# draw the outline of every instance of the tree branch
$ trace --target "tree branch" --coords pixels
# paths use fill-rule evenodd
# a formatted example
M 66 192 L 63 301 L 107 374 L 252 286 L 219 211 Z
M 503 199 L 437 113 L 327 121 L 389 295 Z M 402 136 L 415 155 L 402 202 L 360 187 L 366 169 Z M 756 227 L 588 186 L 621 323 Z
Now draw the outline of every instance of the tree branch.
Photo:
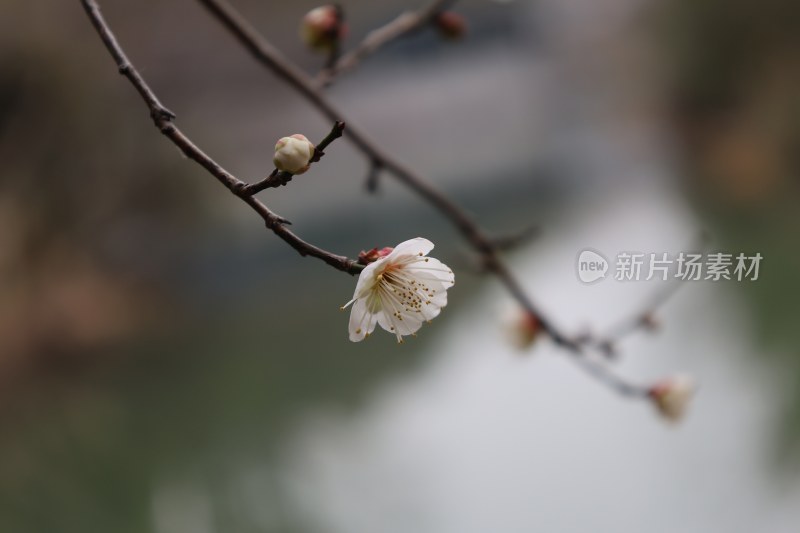
M 425 7 L 417 11 L 403 13 L 385 25 L 372 31 L 351 51 L 343 55 L 334 63 L 321 71 L 316 77 L 315 84 L 318 88 L 323 88 L 332 84 L 336 77 L 355 68 L 366 58 L 388 43 L 402 36 L 417 30 L 432 22 L 437 15 L 450 4 L 452 4 L 454 0 L 435 0 Z
M 540 231 L 538 226 L 528 226 L 514 233 L 510 233 L 503 235 L 495 236 L 492 240 L 496 249 L 503 251 L 511 251 L 527 243 L 538 236 Z
M 357 261 L 331 253 L 304 241 L 286 227 L 289 221 L 273 212 L 264 204 L 250 195 L 242 195 L 240 191 L 247 190 L 247 184 L 233 176 L 207 155 L 174 125 L 175 114 L 165 108 L 133 65 L 129 60 L 105 21 L 95 0 L 81 0 L 85 10 L 97 32 L 116 63 L 120 73 L 128 79 L 138 92 L 146 104 L 156 127 L 180 149 L 185 156 L 201 165 L 230 191 L 239 197 L 261 216 L 267 228 L 287 243 L 303 256 L 310 256 L 320 259 L 336 269 L 352 274 L 360 272 L 364 268 Z M 340 137 L 343 124 L 338 123 L 334 128 Z M 329 143 L 335 138 L 330 135 L 326 139 Z M 322 153 L 314 157 L 317 161 Z
M 579 342 L 560 332 L 538 309 L 500 258 L 492 241 L 463 210 L 420 176 L 392 157 L 370 139 L 350 121 L 346 121 L 343 115 L 314 84 L 313 80 L 287 59 L 274 47 L 240 14 L 225 0 L 197 0 L 211 12 L 257 60 L 291 85 L 324 115 L 332 120 L 348 122 L 348 127 L 344 135 L 371 161 L 375 163 L 417 193 L 452 222 L 483 260 L 488 272 L 497 276 L 521 306 L 539 319 L 543 329 L 556 343 L 576 353 L 580 353 L 582 348 Z
M 627 337 L 639 331 L 655 331 L 659 325 L 656 315 L 659 309 L 672 299 L 685 283 L 673 278 L 659 291 L 655 292 L 645 306 L 638 312 L 621 320 L 608 329 L 606 333 L 598 336 L 589 334 L 582 337 L 582 342 L 588 347 L 594 348 L 610 359 L 617 356 L 617 345 Z M 704 232 L 697 237 L 690 250 L 701 250 L 705 248 L 709 240 L 708 235 Z
M 581 367 L 622 394 L 634 397 L 646 397 L 646 388 L 630 384 L 614 374 L 606 365 L 595 363 L 585 351 L 582 343 L 561 333 L 537 308 L 499 256 L 494 244 L 462 209 L 412 171 L 388 155 L 359 130 L 349 126 L 345 134 L 366 157 L 415 191 L 442 213 L 452 222 L 481 257 L 489 272 L 495 275 L 524 309 L 539 320 L 542 329 L 559 346 L 567 350 Z M 81 0 L 86 12 L 122 74 L 126 76 L 142 97 L 150 111 L 156 127 L 175 144 L 188 157 L 202 166 L 261 216 L 267 227 L 301 254 L 315 257 L 340 270 L 354 275 L 364 267 L 353 260 L 327 252 L 300 239 L 286 227 L 287 220 L 274 213 L 249 193 L 255 190 L 229 173 L 192 143 L 173 123 L 175 115 L 165 108 L 127 58 L 102 16 L 95 0 Z M 335 122 L 343 122 L 342 114 L 314 85 L 313 80 L 287 60 L 229 5 L 222 0 L 200 0 L 260 62 L 267 66 L 309 100 L 324 115 Z
M 511 295 L 527 312 L 536 317 L 543 331 L 558 345 L 574 356 L 576 363 L 589 373 L 625 396 L 646 397 L 647 389 L 627 382 L 615 374 L 607 366 L 590 361 L 582 342 L 563 333 L 540 311 L 502 260 L 494 243 L 463 210 L 420 176 L 388 154 L 350 121 L 346 121 L 342 113 L 323 93 L 313 80 L 286 58 L 257 31 L 254 27 L 225 0 L 198 0 L 259 62 L 293 87 L 324 115 L 330 119 L 348 122 L 348 128 L 345 135 L 363 154 L 374 165 L 378 166 L 417 193 L 452 222 L 480 257 L 488 272 L 497 277 Z

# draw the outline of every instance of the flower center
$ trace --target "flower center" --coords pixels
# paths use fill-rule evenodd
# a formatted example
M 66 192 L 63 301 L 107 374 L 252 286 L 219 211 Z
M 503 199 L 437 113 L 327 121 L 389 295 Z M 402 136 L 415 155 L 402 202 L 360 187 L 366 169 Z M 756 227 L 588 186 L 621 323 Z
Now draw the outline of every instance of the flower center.
M 393 317 L 402 320 L 404 314 L 413 313 L 422 313 L 423 305 L 431 305 L 431 299 L 436 295 L 436 290 L 428 286 L 425 280 L 416 279 L 404 271 L 401 265 L 387 265 L 386 269 L 377 276 L 376 291 L 387 305 L 387 310 L 391 312 Z

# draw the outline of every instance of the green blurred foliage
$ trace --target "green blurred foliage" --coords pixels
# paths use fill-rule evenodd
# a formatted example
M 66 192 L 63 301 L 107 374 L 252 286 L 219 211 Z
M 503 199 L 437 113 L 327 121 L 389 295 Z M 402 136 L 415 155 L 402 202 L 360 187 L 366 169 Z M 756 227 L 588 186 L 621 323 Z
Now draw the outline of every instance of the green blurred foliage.
M 780 457 L 800 458 L 800 337 L 797 321 L 800 317 L 800 250 L 797 237 L 800 232 L 800 211 L 796 210 L 800 197 L 800 150 L 800 4 L 791 0 L 739 1 L 711 0 L 674 0 L 662 4 L 662 32 L 672 71 L 670 93 L 675 130 L 684 149 L 685 187 L 709 227 L 720 239 L 712 245 L 724 249 L 759 252 L 765 257 L 760 281 L 739 287 L 751 303 L 759 342 L 763 349 L 757 355 L 778 354 L 782 374 L 791 377 L 793 395 L 787 401 Z

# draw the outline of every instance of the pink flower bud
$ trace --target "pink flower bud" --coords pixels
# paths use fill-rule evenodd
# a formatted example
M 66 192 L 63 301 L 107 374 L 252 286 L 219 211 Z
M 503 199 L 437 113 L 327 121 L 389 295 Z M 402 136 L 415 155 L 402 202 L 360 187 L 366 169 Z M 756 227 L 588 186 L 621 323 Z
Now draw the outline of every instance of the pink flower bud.
M 507 331 L 510 339 L 514 346 L 521 350 L 527 349 L 535 342 L 542 330 L 541 323 L 538 318 L 527 311 L 519 309 L 515 311 L 507 320 Z
M 311 10 L 303 18 L 300 30 L 301 37 L 306 44 L 314 50 L 329 52 L 341 39 L 346 37 L 348 30 L 347 26 L 344 22 L 341 10 L 339 7 L 332 5 L 324 5 Z
M 365 265 L 376 261 L 380 259 L 389 255 L 393 251 L 393 247 L 385 247 L 381 249 L 375 248 L 368 251 L 361 251 L 358 256 L 358 262 Z
M 671 422 L 677 422 L 684 416 L 695 390 L 696 386 L 693 378 L 685 375 L 679 375 L 662 379 L 651 387 L 648 392 L 653 404 L 661 415 Z
M 300 134 L 296 134 L 279 139 L 275 146 L 275 152 L 273 160 L 274 165 L 278 170 L 288 172 L 295 175 L 301 174 L 307 171 L 310 165 L 310 161 L 314 155 L 315 151 L 314 145 L 304 136 Z
M 452 11 L 443 11 L 437 15 L 434 21 L 435 26 L 441 36 L 449 40 L 457 40 L 463 37 L 466 33 L 468 28 L 466 20 L 462 15 Z

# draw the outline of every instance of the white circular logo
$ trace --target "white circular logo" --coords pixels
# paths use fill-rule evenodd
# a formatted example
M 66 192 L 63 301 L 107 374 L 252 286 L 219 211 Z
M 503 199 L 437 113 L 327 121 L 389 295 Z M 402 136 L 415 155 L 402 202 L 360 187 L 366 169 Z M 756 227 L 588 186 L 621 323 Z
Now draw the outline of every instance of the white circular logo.
M 578 254 L 576 267 L 578 277 L 582 283 L 590 284 L 606 278 L 606 274 L 609 268 L 609 264 L 607 260 L 603 255 L 596 251 L 591 249 L 585 249 Z

